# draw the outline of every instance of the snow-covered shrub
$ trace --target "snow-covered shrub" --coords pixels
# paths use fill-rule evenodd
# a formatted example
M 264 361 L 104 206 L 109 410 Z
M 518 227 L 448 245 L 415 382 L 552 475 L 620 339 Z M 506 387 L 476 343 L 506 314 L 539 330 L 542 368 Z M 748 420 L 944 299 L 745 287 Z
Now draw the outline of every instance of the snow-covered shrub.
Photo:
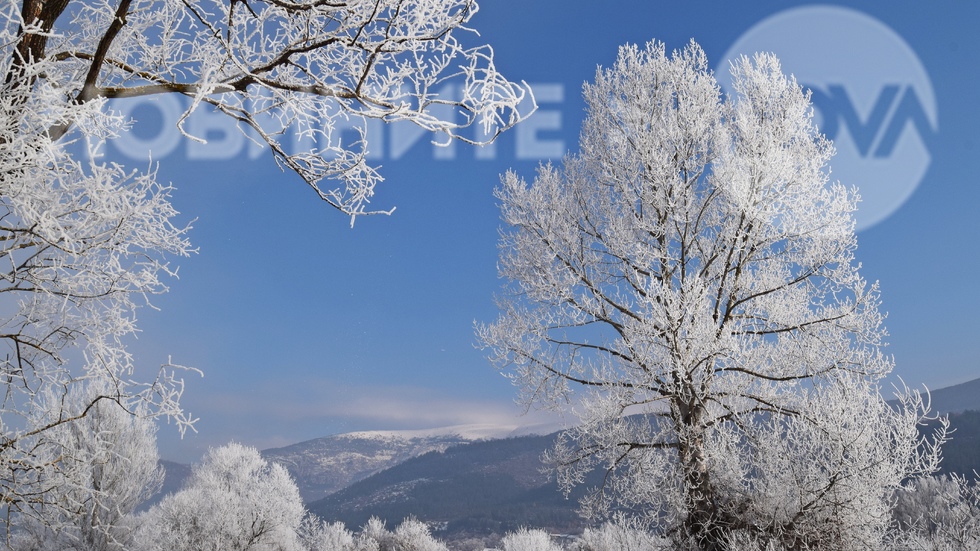
M 436 540 L 431 534 L 428 526 L 414 518 L 408 518 L 403 521 L 395 530 L 394 534 L 396 545 L 392 551 L 447 551 L 447 547 L 442 543 Z
M 167 497 L 143 516 L 138 535 L 138 547 L 146 551 L 167 551 L 189 549 L 222 551 L 227 550 L 298 551 L 302 549 L 297 535 L 304 513 L 303 505 L 296 484 L 283 466 L 266 462 L 255 448 L 233 443 L 209 451 L 203 462 L 194 468 L 192 475 L 182 490 Z
M 645 531 L 613 523 L 605 523 L 598 529 L 586 528 L 580 538 L 573 546 L 573 551 L 622 551 L 667 549 L 669 541 Z
M 363 534 L 355 536 L 342 522 L 331 523 L 320 519 L 312 514 L 306 514 L 299 528 L 299 537 L 304 547 L 309 551 L 379 551 L 379 545 L 377 541 Z
M 348 551 L 354 549 L 354 536 L 341 522 L 329 523 L 309 514 L 303 518 L 298 534 L 301 541 L 308 550 L 332 549 L 338 551 Z
M 504 551 L 562 551 L 561 547 L 553 542 L 548 534 L 542 530 L 535 529 L 522 528 L 515 532 L 509 533 L 503 538 L 502 543 Z
M 360 537 L 372 540 L 378 544 L 379 551 L 448 551 L 447 547 L 432 536 L 428 526 L 414 518 L 406 518 L 393 532 L 386 529 L 385 523 L 373 516 L 363 528 Z

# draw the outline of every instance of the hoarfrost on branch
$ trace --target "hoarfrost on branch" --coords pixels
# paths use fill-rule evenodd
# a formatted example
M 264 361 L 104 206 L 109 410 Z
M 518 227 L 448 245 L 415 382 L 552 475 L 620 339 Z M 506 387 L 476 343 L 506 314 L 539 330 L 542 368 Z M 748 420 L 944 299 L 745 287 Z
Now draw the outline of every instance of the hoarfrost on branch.
M 623 47 L 613 68 L 600 70 L 584 92 L 588 108 L 580 140 L 581 152 L 566 158 L 561 167 L 542 166 L 531 184 L 510 171 L 498 191 L 503 221 L 499 269 L 508 284 L 499 299 L 500 318 L 476 329 L 493 362 L 514 379 L 525 405 L 575 411 L 581 423 L 563 435 L 551 457 L 564 488 L 583 483 L 593 469 L 605 470 L 604 483 L 582 504 L 587 514 L 633 511 L 682 546 L 716 550 L 738 536 L 791 548 L 838 549 L 857 541 L 880 542 L 889 518 L 889 495 L 909 476 L 931 472 L 939 458 L 937 445 L 920 448 L 916 425 L 925 409 L 917 395 L 905 395 L 903 408 L 889 408 L 877 389 L 893 362 L 882 351 L 885 333 L 876 284 L 867 284 L 858 273 L 853 217 L 858 196 L 839 183 L 829 183 L 825 167 L 834 149 L 815 129 L 808 96 L 770 54 L 740 59 L 732 65 L 733 95 L 724 101 L 701 48 L 693 44 L 669 56 L 661 43 Z
M 135 312 L 153 296 L 166 291 L 166 277 L 177 275 L 171 259 L 192 253 L 187 225 L 170 204 L 171 186 L 158 182 L 154 164 L 136 170 L 99 159 L 97 150 L 137 121 L 124 120 L 108 101 L 168 94 L 185 96 L 188 107 L 178 125 L 188 138 L 203 141 L 183 125 L 193 111 L 207 107 L 230 117 L 248 137 L 270 147 L 278 164 L 296 172 L 322 199 L 352 219 L 374 212 L 367 207 L 381 175 L 364 161 L 369 146 L 363 130 L 353 143 L 342 143 L 337 123 L 353 118 L 409 121 L 446 139 L 474 140 L 464 136 L 464 128 L 477 124 L 487 141 L 527 116 L 535 105 L 527 87 L 507 81 L 496 71 L 490 46 L 468 44 L 477 34 L 467 27 L 479 7 L 473 0 L 22 0 L 0 0 L 0 344 L 0 502 L 10 515 L 38 513 L 58 496 L 41 488 L 65 465 L 44 451 L 53 429 L 76 422 L 108 400 L 129 411 L 170 417 L 183 430 L 194 422 L 178 405 L 183 386 L 179 367 L 166 364 L 155 377 L 139 375 L 124 343 L 136 333 Z M 308 138 L 309 149 L 288 152 L 283 144 L 298 135 Z M 91 396 L 71 390 L 89 382 L 100 392 Z M 449 85 L 459 93 L 450 99 L 435 93 Z

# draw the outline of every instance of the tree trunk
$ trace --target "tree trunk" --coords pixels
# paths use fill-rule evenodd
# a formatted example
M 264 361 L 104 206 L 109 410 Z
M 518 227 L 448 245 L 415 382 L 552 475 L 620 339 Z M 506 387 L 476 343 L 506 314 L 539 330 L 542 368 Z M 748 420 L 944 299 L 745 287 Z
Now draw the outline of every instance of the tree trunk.
M 720 515 L 716 493 L 711 483 L 705 452 L 705 432 L 702 422 L 706 412 L 702 405 L 694 405 L 689 402 L 681 405 L 677 408 L 681 413 L 677 428 L 679 439 L 679 458 L 684 477 L 687 516 L 683 525 L 683 530 L 703 551 L 720 551 L 724 549 L 725 524 Z

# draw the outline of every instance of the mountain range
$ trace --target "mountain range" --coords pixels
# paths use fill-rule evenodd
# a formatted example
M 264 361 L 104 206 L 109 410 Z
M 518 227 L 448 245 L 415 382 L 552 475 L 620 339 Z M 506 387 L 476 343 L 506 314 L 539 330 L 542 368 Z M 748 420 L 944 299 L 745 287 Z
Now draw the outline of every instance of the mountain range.
M 305 502 L 316 501 L 369 476 L 413 458 L 432 452 L 441 452 L 451 447 L 478 441 L 497 440 L 536 431 L 551 432 L 553 427 L 522 427 L 472 424 L 420 430 L 366 431 L 335 435 L 302 442 L 286 447 L 264 450 L 261 455 L 268 460 L 280 463 L 288 469 L 295 479 Z
M 374 432 L 356 432 L 325 437 L 299 443 L 285 447 L 265 450 L 261 453 L 267 460 L 277 462 L 286 467 L 296 480 L 304 500 L 308 502 L 320 499 L 370 475 L 414 457 L 433 451 L 442 451 L 451 446 L 465 443 L 469 440 L 451 431 L 432 434 L 405 433 L 401 431 L 378 431 Z
M 980 378 L 967 382 L 930 391 L 929 394 L 931 407 L 934 412 L 942 414 L 955 414 L 967 411 L 980 411 Z
M 580 492 L 566 498 L 546 469 L 541 455 L 554 444 L 556 434 L 544 436 L 528 436 L 470 443 L 449 448 L 441 452 L 431 452 L 404 462 L 353 484 L 323 499 L 307 504 L 308 509 L 326 519 L 343 521 L 347 526 L 363 526 L 372 515 L 394 524 L 409 516 L 414 516 L 438 528 L 446 536 L 479 536 L 504 533 L 528 525 L 548 528 L 553 531 L 566 532 L 580 531 L 584 521 L 575 513 Z

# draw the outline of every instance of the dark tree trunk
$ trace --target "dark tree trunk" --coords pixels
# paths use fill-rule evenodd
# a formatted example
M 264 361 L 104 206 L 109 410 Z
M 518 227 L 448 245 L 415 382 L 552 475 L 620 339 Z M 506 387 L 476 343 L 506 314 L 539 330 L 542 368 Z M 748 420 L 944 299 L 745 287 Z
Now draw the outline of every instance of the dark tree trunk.
M 679 459 L 684 479 L 687 514 L 682 529 L 703 551 L 723 551 L 727 525 L 719 509 L 717 492 L 712 484 L 705 454 L 705 444 L 706 438 L 703 423 L 706 412 L 703 406 L 687 402 L 678 406 L 679 416 L 677 429 L 679 437 Z

